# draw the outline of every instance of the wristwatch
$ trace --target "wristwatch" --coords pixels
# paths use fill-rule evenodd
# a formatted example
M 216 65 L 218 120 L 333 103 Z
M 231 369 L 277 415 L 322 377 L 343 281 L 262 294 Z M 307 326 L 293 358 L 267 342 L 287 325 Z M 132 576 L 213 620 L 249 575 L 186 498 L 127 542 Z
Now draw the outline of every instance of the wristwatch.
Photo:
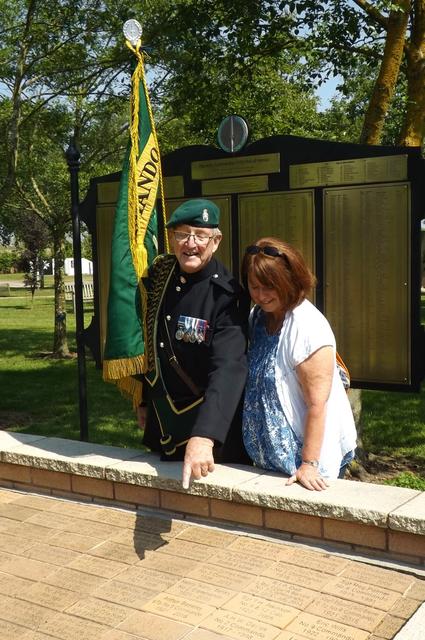
M 317 460 L 306 460 L 302 459 L 302 463 L 305 464 L 309 465 L 315 468 L 318 468 L 319 466 L 319 461 Z

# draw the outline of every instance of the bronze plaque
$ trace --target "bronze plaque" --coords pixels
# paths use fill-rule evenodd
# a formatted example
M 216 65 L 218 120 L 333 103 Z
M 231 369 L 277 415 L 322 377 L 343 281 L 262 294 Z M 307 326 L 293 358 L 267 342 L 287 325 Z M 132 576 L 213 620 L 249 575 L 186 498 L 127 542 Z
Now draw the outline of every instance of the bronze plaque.
M 163 182 L 164 188 L 165 198 L 175 198 L 184 196 L 184 183 L 183 176 L 169 176 L 167 177 L 163 177 Z
M 97 185 L 97 201 L 99 204 L 116 203 L 118 198 L 119 186 L 120 184 L 118 180 L 114 182 L 106 183 L 99 182 Z
M 222 232 L 223 236 L 215 256 L 232 272 L 232 255 L 231 248 L 232 244 L 231 225 L 231 201 L 230 196 L 225 197 L 215 197 L 210 199 L 220 208 L 220 229 Z M 188 198 L 166 200 L 167 221 L 176 208 Z
M 240 157 L 229 157 L 220 159 L 196 161 L 191 163 L 192 180 L 198 180 L 228 177 L 243 176 L 261 174 L 278 173 L 280 170 L 280 153 L 272 153 L 268 154 L 255 155 Z
M 400 180 L 407 180 L 407 155 L 393 155 L 393 156 L 353 159 L 329 162 L 311 163 L 290 166 L 289 171 L 290 188 L 303 188 L 334 185 L 344 185 L 383 182 L 390 182 Z
M 277 192 L 259 195 L 239 195 L 239 232 L 241 260 L 246 247 L 261 237 L 271 236 L 278 237 L 288 242 L 301 251 L 309 267 L 314 271 L 315 267 L 314 234 L 314 194 L 312 190 L 292 192 Z
M 353 380 L 371 382 L 410 384 L 410 188 L 408 183 L 324 189 L 324 311 L 336 335 L 338 349 L 349 368 Z
M 233 178 L 225 178 L 218 180 L 202 180 L 202 195 L 207 196 L 218 194 L 241 193 L 268 191 L 268 175 L 260 175 L 258 176 L 253 176 Z
M 111 256 L 111 247 L 115 213 L 115 203 L 110 205 L 97 205 L 96 210 L 97 251 L 98 259 L 99 306 L 99 317 L 100 345 L 101 359 L 103 362 L 103 355 L 106 338 L 107 324 L 107 310 L 109 291 Z

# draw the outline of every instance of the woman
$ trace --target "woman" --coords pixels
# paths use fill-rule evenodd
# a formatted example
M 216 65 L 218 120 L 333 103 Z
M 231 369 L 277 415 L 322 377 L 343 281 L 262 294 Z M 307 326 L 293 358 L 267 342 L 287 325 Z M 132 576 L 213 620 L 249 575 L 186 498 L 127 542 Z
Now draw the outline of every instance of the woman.
M 289 475 L 288 485 L 298 481 L 309 490 L 324 490 L 328 485 L 327 479 L 342 477 L 348 463 L 354 456 L 356 433 L 352 412 L 342 381 L 337 371 L 335 337 L 326 319 L 306 298 L 315 284 L 315 278 L 308 268 L 301 254 L 287 243 L 275 238 L 263 238 L 247 248 L 242 262 L 242 276 L 255 305 L 250 315 L 251 335 L 249 354 L 249 374 L 244 403 L 243 432 L 246 449 L 255 464 L 266 469 L 283 472 Z

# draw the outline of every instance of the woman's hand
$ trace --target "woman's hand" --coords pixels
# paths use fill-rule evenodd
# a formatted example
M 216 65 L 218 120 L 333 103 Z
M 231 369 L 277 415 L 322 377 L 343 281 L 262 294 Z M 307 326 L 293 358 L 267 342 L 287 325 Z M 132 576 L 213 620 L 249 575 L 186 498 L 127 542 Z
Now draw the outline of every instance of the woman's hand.
M 146 405 L 142 404 L 144 405 L 139 405 L 137 408 L 137 419 L 138 427 L 143 431 L 144 431 L 146 424 L 147 413 L 147 409 Z
M 286 485 L 288 486 L 298 481 L 307 489 L 319 491 L 325 490 L 330 485 L 325 479 L 320 476 L 318 469 L 309 464 L 302 463 L 300 467 L 297 469 L 296 473 L 287 480 Z

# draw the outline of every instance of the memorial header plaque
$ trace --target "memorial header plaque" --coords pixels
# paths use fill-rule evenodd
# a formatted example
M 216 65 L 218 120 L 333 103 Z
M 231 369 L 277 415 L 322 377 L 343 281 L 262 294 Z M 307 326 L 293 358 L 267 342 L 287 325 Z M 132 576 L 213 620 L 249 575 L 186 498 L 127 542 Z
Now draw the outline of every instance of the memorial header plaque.
M 202 181 L 202 194 L 205 196 L 219 194 L 240 193 L 268 191 L 268 176 L 260 176 L 254 176 L 234 178 L 229 178 L 218 180 L 210 180 Z
M 262 174 L 276 173 L 280 171 L 280 153 L 269 153 L 271 154 L 252 155 L 240 157 L 231 157 L 220 159 L 197 161 L 191 163 L 192 180 L 199 180 L 219 178 L 224 178 Z
M 354 187 L 324 190 L 324 277 L 325 283 L 324 312 L 335 332 L 339 351 L 347 363 L 353 380 L 406 385 L 410 383 L 410 254 L 409 249 L 410 227 L 410 189 L 407 183 Z
M 304 188 L 335 185 L 344 185 L 383 182 L 390 182 L 407 179 L 407 155 L 394 155 L 390 156 L 353 159 L 329 162 L 311 163 L 289 166 L 289 176 L 290 188 Z

